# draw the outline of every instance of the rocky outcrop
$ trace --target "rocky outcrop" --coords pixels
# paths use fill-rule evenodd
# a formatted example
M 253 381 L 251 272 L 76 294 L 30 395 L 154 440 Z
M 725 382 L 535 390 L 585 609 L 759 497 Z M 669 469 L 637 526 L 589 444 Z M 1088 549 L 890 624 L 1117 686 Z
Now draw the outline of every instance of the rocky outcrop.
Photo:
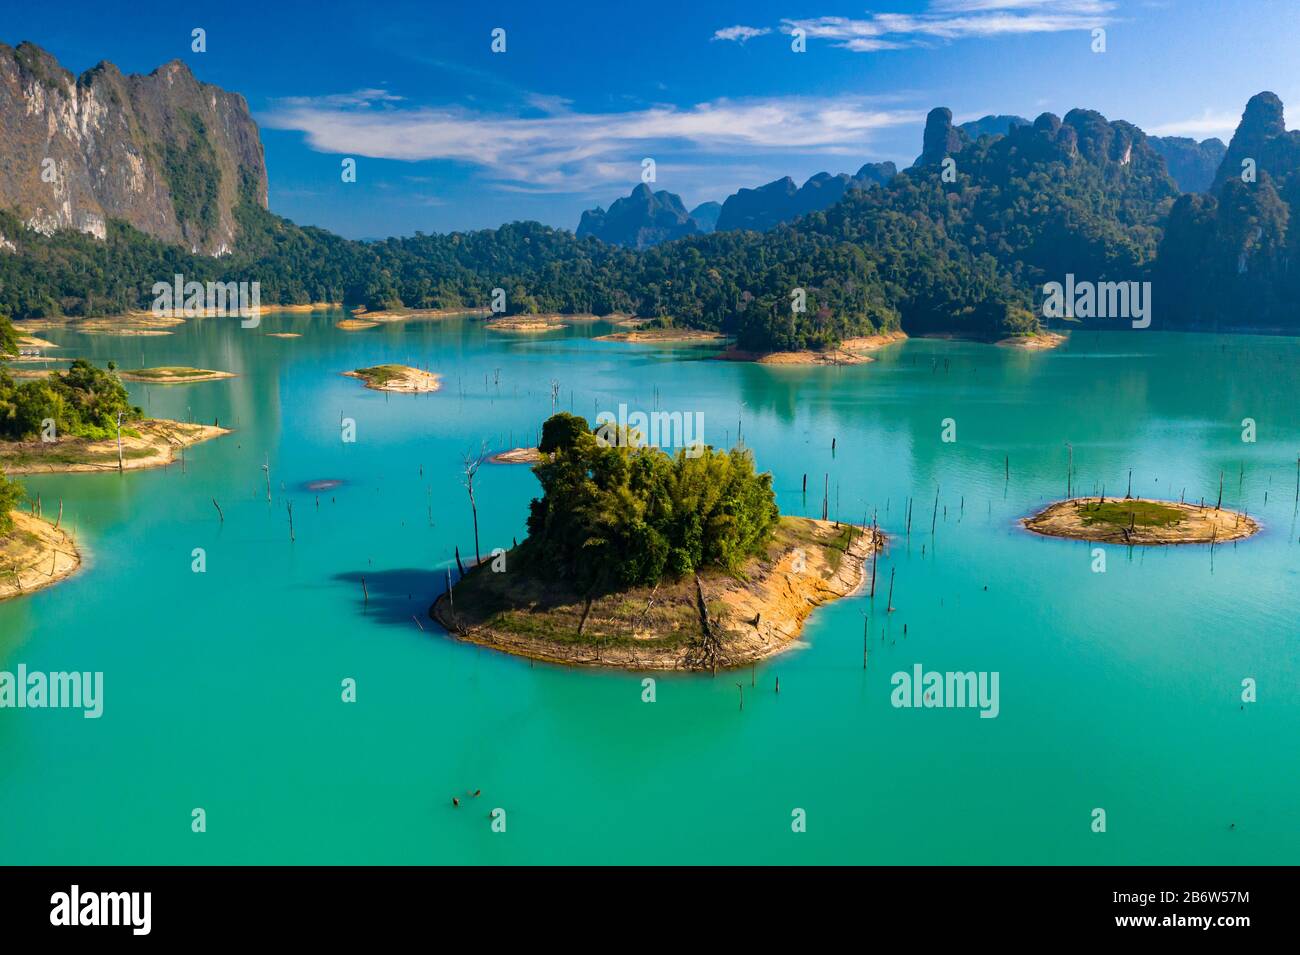
M 593 236 L 605 242 L 641 249 L 698 232 L 697 225 L 687 212 L 679 196 L 666 191 L 652 192 L 648 185 L 641 183 L 626 197 L 616 200 L 607 211 L 599 207 L 584 212 L 577 230 L 577 237 Z
M 970 142 L 970 138 L 961 128 L 953 126 L 951 110 L 945 107 L 936 107 L 928 113 L 923 136 L 923 149 L 914 166 L 924 166 L 943 162 L 944 158 L 957 154 Z
M 267 179 L 260 137 L 243 97 L 198 81 L 184 63 L 175 60 L 146 75 L 124 75 L 110 63 L 101 63 L 76 78 L 51 55 L 29 42 L 14 48 L 0 44 L 0 206 L 14 208 L 27 226 L 47 234 L 67 227 L 104 237 L 109 219 L 121 219 L 154 236 L 206 254 L 222 254 L 234 248 L 237 229 L 233 212 L 244 189 L 265 208 Z
M 1270 91 L 1251 97 L 1208 193 L 1184 194 L 1173 206 L 1166 222 L 1152 281 L 1164 291 L 1165 309 L 1185 327 L 1215 331 L 1243 329 L 1300 334 L 1300 315 L 1295 304 L 1300 298 L 1300 272 L 1292 264 L 1300 260 L 1300 230 L 1293 227 L 1300 210 L 1300 132 L 1285 130 L 1282 101 Z
M 1231 140 L 1212 187 L 1216 191 L 1227 180 L 1240 178 L 1243 171 L 1243 162 L 1248 159 L 1255 161 L 1256 179 L 1259 172 L 1267 172 L 1275 181 L 1287 180 L 1300 164 L 1300 132 L 1288 132 L 1285 127 L 1283 103 L 1274 92 L 1262 92 L 1249 99 L 1238 127 Z

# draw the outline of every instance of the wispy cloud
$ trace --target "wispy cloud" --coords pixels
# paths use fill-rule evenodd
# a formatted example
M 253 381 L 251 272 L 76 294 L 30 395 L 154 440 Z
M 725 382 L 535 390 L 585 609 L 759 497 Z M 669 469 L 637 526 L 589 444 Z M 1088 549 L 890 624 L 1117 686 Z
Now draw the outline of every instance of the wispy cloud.
M 1110 23 L 1116 4 L 1110 0 L 934 0 L 924 14 L 878 13 L 859 19 L 837 16 L 782 20 L 781 31 L 788 34 L 799 28 L 807 38 L 830 41 L 833 45 L 856 52 L 873 52 L 928 45 L 937 41 L 949 42 L 957 39 L 1087 30 Z
M 771 33 L 771 29 L 766 27 L 758 28 L 742 25 L 736 25 L 715 31 L 712 40 L 735 41 L 742 44 L 751 39 Z
M 287 106 L 300 105 L 319 105 L 334 108 L 349 108 L 394 103 L 402 101 L 402 97 L 381 89 L 366 88 L 346 93 L 334 94 L 318 97 L 290 97 L 280 101 Z
M 740 100 L 719 99 L 686 107 L 662 105 L 626 112 L 574 112 L 561 101 L 539 96 L 531 103 L 547 107 L 544 115 L 490 114 L 457 107 L 396 106 L 390 101 L 349 94 L 278 101 L 261 119 L 266 127 L 302 132 L 313 149 L 336 154 L 408 161 L 449 160 L 478 168 L 502 189 L 538 192 L 585 193 L 613 182 L 625 183 L 645 155 L 683 167 L 715 165 L 720 157 L 742 156 L 750 161 L 764 153 L 863 157 L 877 131 L 922 120 L 920 111 L 885 108 L 880 101 L 858 97 L 780 97 Z
M 1240 113 L 1205 109 L 1200 115 L 1144 128 L 1148 134 L 1159 136 L 1185 136 L 1199 139 L 1217 137 L 1227 142 L 1233 134 L 1240 120 Z

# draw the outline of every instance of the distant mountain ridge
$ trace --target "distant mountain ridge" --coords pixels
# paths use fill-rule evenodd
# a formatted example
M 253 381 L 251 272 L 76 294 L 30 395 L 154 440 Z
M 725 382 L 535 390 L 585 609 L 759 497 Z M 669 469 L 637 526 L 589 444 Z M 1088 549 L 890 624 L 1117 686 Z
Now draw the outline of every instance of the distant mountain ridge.
M 607 211 L 599 207 L 584 212 L 576 233 L 578 238 L 593 236 L 607 243 L 641 249 L 701 231 L 686 209 L 680 197 L 666 191 L 653 192 L 644 181 L 634 188 L 629 196 L 615 200 Z
M 898 172 L 892 162 L 864 164 L 855 175 L 819 173 L 811 177 L 800 187 L 788 176 L 753 189 L 743 188 L 720 203 L 707 201 L 687 213 L 679 196 L 665 191 L 652 193 L 645 183 L 638 185 L 629 196 L 616 200 L 607 212 L 599 207 L 583 213 L 577 232 L 578 237 L 593 236 L 609 243 L 640 249 L 690 234 L 742 230 L 765 231 L 809 213 L 829 208 L 851 190 L 886 184 Z
M 233 250 L 237 229 L 234 211 L 244 189 L 265 208 L 267 203 L 267 177 L 259 134 L 243 97 L 197 81 L 184 62 L 171 61 L 147 75 L 125 75 L 105 61 L 75 78 L 51 54 L 26 41 L 15 48 L 0 43 L 0 206 L 14 208 L 27 226 L 45 233 L 69 227 L 104 238 L 109 218 L 122 219 L 144 232 L 199 252 L 219 255 Z
M 1182 137 L 1159 137 L 1151 136 L 1148 141 L 1165 159 L 1168 170 L 1183 192 L 1203 192 L 1210 188 L 1227 151 L 1227 147 L 1219 138 L 1211 138 L 1198 142 L 1194 139 Z
M 507 314 L 616 312 L 733 335 L 742 349 L 756 352 L 827 348 L 849 337 L 896 329 L 991 339 L 1039 332 L 1043 283 L 1074 275 L 1090 283 L 1152 283 L 1156 327 L 1300 332 L 1300 228 L 1300 133 L 1285 130 L 1282 103 L 1272 92 L 1252 97 L 1206 193 L 1184 193 L 1171 176 L 1159 143 L 1132 124 L 1081 108 L 1025 123 L 1006 115 L 955 126 L 946 107 L 929 112 L 919 163 L 899 173 L 885 163 L 850 176 L 814 175 L 800 188 L 787 178 L 732 196 L 733 220 L 746 228 L 725 229 L 727 205 L 704 204 L 688 212 L 678 196 L 642 185 L 607 209 L 592 210 L 575 233 L 526 222 L 470 232 L 357 242 L 271 215 L 265 207 L 264 167 L 237 147 L 258 142 L 242 100 L 198 83 L 177 63 L 115 86 L 111 67 L 76 82 L 33 48 L 0 53 L 0 142 L 7 192 L 0 196 L 0 311 L 16 318 L 113 314 L 147 306 L 147 289 L 179 270 L 198 281 L 259 281 L 264 304 L 334 301 L 371 308 L 479 308 L 505 289 Z M 47 209 L 45 185 L 15 180 L 42 166 L 41 121 L 50 128 L 69 201 Z M 790 309 L 792 288 L 806 292 L 805 310 Z M 718 231 L 702 235 L 716 211 Z M 107 140 L 119 153 L 102 155 Z
M 855 175 L 818 173 L 799 186 L 788 176 L 754 189 L 741 189 L 724 201 L 717 225 L 718 232 L 745 229 L 764 231 L 807 214 L 828 208 L 843 198 L 849 191 L 887 183 L 898 172 L 892 162 L 864 164 Z

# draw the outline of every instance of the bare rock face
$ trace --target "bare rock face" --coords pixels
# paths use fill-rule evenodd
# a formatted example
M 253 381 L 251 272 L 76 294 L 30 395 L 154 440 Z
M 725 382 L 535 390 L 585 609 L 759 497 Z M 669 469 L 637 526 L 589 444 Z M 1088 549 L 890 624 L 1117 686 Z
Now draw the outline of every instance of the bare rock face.
M 197 81 L 184 62 L 173 61 L 144 76 L 123 74 L 114 66 L 104 62 L 75 78 L 54 57 L 31 43 L 13 48 L 0 43 L 0 206 L 15 208 L 28 227 L 47 234 L 70 227 L 104 238 L 109 218 L 123 219 L 142 231 L 197 252 L 222 255 L 233 249 L 237 232 L 234 212 L 242 189 L 265 208 L 267 204 L 267 179 L 260 136 L 243 97 Z

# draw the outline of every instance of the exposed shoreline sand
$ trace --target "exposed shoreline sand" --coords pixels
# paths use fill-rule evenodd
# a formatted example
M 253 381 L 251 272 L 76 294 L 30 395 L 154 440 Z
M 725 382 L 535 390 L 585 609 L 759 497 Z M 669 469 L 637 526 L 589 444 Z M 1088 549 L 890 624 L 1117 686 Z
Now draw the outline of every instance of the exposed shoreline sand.
M 11 512 L 14 523 L 13 531 L 0 540 L 0 601 L 29 594 L 67 578 L 81 566 L 82 558 L 75 541 L 67 531 L 33 515 L 16 510 Z
M 867 336 L 862 336 L 846 339 L 836 348 L 823 351 L 812 350 L 760 353 L 734 348 L 727 349 L 714 357 L 720 360 L 753 362 L 760 364 L 787 365 L 849 365 L 869 363 L 875 360 L 869 353 L 891 344 L 906 340 L 908 336 L 902 330 Z
M 593 603 L 580 637 L 585 601 L 546 582 L 493 573 L 486 561 L 434 602 L 429 613 L 453 638 L 540 661 L 571 665 L 638 670 L 711 670 L 749 665 L 795 646 L 813 609 L 856 592 L 867 580 L 869 555 L 886 543 L 883 533 L 835 522 L 785 517 L 765 559 L 753 558 L 736 578 L 719 572 L 701 575 L 700 590 L 691 578 L 605 595 Z M 475 608 L 475 596 L 497 603 L 484 612 Z M 708 616 L 710 637 L 705 636 L 703 617 Z M 706 612 L 700 613 L 700 591 Z
M 1182 517 L 1174 524 L 1150 526 L 1133 522 L 1132 527 L 1114 523 L 1087 523 L 1089 510 L 1103 502 L 1098 496 L 1055 502 L 1033 515 L 1021 520 L 1022 525 L 1032 532 L 1045 536 L 1105 543 L 1148 546 L 1221 543 L 1250 537 L 1261 528 L 1257 521 L 1242 513 L 1212 506 L 1141 498 L 1106 500 L 1112 511 L 1123 512 L 1128 505 L 1148 505 L 1180 512 Z
M 385 364 L 341 373 L 345 376 L 361 380 L 368 389 L 396 393 L 428 393 L 441 390 L 441 376 L 414 367 L 392 364 Z
M 492 331 L 511 333 L 543 333 L 568 327 L 567 323 L 551 319 L 545 316 L 530 316 L 526 318 L 510 318 L 493 320 L 486 323 L 486 327 Z
M 534 464 L 541 460 L 540 451 L 535 447 L 521 447 L 495 453 L 489 456 L 487 460 L 489 464 Z
M 685 329 L 655 329 L 637 329 L 598 336 L 593 340 L 642 344 L 677 343 L 686 342 L 709 342 L 722 340 L 728 337 L 721 333 L 707 330 Z
M 404 309 L 369 311 L 363 308 L 352 309 L 352 319 L 380 324 L 394 324 L 406 322 L 483 315 L 491 314 L 488 308 L 467 308 Z
M 120 371 L 119 376 L 122 380 L 156 384 L 182 384 L 225 379 L 237 377 L 234 373 L 205 369 L 197 369 L 180 366 L 161 366 L 155 368 L 137 369 Z
M 1053 349 L 1065 343 L 1069 335 L 1053 332 L 1042 332 L 1032 336 L 1012 336 L 999 340 L 995 344 L 999 346 L 1015 348 L 1032 351 Z
M 10 474 L 106 472 L 118 470 L 118 445 L 115 437 L 94 442 L 83 438 L 63 438 L 55 442 L 32 441 L 18 442 L 0 442 L 0 467 Z M 230 429 L 212 425 L 191 424 L 163 419 L 147 419 L 125 424 L 122 439 L 123 471 L 168 466 L 182 448 L 231 433 Z M 127 433 L 128 429 L 138 432 L 139 437 Z

